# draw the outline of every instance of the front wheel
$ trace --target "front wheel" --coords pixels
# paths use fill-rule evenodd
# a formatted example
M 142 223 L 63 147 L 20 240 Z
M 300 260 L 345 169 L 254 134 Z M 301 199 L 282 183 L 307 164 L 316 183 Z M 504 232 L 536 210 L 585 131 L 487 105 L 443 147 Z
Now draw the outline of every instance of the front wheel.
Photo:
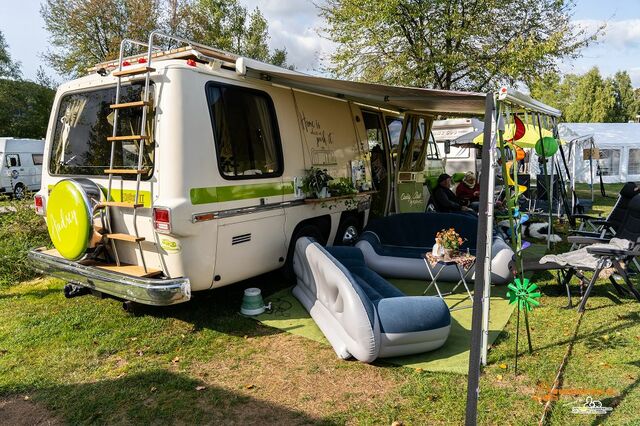
M 335 245 L 343 245 L 350 246 L 355 244 L 359 237 L 361 232 L 359 220 L 353 216 L 348 216 L 343 220 L 338 229 L 334 242 Z
M 16 184 L 13 190 L 13 197 L 18 200 L 22 200 L 25 196 L 25 188 L 23 184 L 21 183 L 17 183 L 19 184 Z

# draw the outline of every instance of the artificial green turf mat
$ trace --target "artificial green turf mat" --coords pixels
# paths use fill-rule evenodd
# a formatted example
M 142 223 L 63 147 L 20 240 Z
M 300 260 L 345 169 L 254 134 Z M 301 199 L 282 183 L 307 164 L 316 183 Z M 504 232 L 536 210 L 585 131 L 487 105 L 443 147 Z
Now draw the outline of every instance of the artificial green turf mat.
M 467 374 L 471 328 L 472 308 L 451 311 L 452 325 L 449 338 L 443 347 L 435 351 L 409 356 L 380 359 L 385 362 L 423 370 Z M 266 302 L 272 304 L 272 310 L 256 317 L 263 324 L 328 345 L 328 341 L 304 308 L 292 294 L 290 288 L 280 291 L 267 298 Z M 489 337 L 489 344 L 493 343 L 510 318 L 515 305 L 509 305 L 506 296 L 506 286 L 492 287 L 490 310 Z M 407 295 L 422 295 L 426 285 L 423 281 L 395 279 L 390 281 Z M 454 294 L 446 296 L 445 300 L 449 307 L 470 306 L 471 302 L 461 285 Z M 454 283 L 438 283 L 442 292 L 448 292 L 453 287 Z

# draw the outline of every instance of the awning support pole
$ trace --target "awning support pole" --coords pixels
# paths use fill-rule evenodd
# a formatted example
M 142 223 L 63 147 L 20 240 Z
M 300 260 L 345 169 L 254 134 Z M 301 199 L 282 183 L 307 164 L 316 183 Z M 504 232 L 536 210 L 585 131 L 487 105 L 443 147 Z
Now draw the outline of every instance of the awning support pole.
M 487 253 L 487 240 L 488 230 L 493 229 L 493 224 L 488 215 L 489 198 L 493 198 L 493 189 L 490 185 L 490 179 L 492 164 L 488 161 L 491 155 L 492 143 L 484 143 L 482 149 L 482 172 L 480 178 L 480 201 L 478 227 L 478 235 L 476 249 L 477 260 L 475 267 L 474 293 L 473 297 L 472 322 L 468 375 L 467 399 L 466 403 L 465 424 L 469 426 L 475 426 L 477 422 L 477 409 L 479 394 L 479 382 L 481 366 L 480 360 L 482 336 L 482 323 L 483 303 L 489 303 L 488 299 L 483 301 L 484 286 L 491 284 L 486 282 L 487 271 L 490 266 L 486 259 Z M 495 109 L 494 93 L 486 94 L 485 111 L 484 141 L 492 141 L 495 137 L 495 124 L 497 115 Z

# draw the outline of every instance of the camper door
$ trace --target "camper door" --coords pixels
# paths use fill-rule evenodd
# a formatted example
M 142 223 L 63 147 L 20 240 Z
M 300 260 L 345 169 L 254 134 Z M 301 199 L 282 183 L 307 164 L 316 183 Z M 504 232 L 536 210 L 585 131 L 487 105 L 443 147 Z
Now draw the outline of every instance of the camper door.
M 397 172 L 396 177 L 396 193 L 395 202 L 396 212 L 402 213 L 407 212 L 425 212 L 426 202 L 423 191 L 425 161 L 430 147 L 430 136 L 433 118 L 428 116 L 410 114 L 406 113 L 401 133 L 401 143 L 398 148 L 400 153 L 396 157 Z

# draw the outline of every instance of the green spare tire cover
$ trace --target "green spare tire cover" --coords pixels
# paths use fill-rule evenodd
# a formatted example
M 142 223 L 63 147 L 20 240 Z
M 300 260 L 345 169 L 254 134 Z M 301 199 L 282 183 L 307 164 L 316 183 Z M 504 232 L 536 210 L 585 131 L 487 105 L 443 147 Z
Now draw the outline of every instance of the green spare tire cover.
M 46 214 L 48 231 L 54 246 L 63 257 L 70 260 L 77 260 L 83 256 L 88 246 L 90 237 L 93 231 L 90 198 L 81 182 L 69 179 L 58 182 L 53 188 L 49 195 L 46 208 Z

